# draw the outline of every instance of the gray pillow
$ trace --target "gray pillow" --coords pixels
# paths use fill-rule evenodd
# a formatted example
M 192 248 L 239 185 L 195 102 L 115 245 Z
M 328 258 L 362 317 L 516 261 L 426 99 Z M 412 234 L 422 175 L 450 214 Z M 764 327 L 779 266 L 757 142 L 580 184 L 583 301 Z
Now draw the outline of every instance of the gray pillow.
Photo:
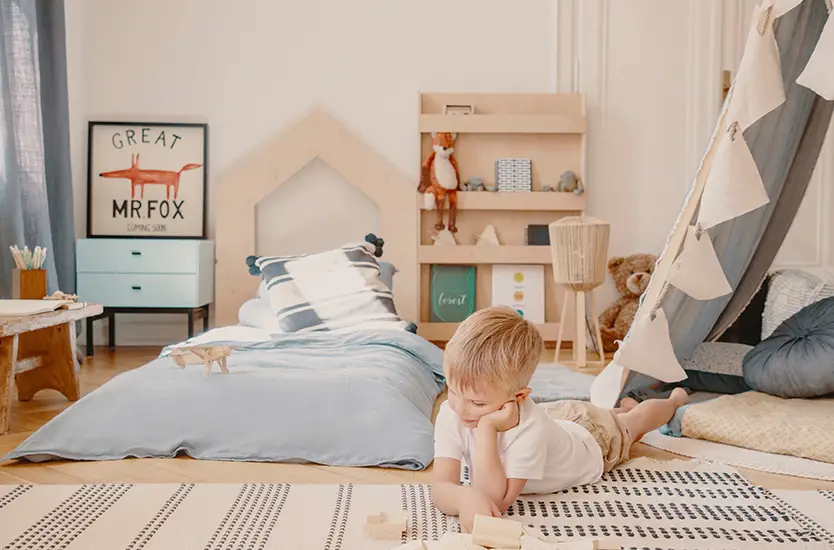
M 807 398 L 818 397 L 834 393 L 834 296 L 806 306 L 780 324 L 769 337 L 753 348 L 743 359 L 743 373 L 745 381 L 753 390 L 784 398 Z

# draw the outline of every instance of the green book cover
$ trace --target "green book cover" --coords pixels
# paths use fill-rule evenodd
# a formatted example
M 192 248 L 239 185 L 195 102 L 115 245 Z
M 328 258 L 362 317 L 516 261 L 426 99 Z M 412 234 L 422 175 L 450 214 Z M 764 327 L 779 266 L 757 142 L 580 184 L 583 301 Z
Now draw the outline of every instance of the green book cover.
M 455 265 L 432 265 L 430 282 L 431 292 L 430 322 L 454 323 L 461 322 L 475 311 L 475 296 L 476 270 L 475 266 Z

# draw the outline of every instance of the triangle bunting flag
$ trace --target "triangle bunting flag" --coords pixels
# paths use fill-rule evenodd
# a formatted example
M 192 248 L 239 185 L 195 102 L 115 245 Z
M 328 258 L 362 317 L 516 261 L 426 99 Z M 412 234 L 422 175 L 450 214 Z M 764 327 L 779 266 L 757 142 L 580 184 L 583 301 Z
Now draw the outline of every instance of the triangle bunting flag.
M 744 139 L 743 132 L 732 129 L 722 139 L 705 185 L 699 208 L 698 223 L 705 230 L 754 210 L 768 203 L 769 199 L 757 166 Z
M 834 15 L 830 14 L 815 48 L 805 68 L 797 79 L 797 83 L 813 91 L 828 101 L 834 100 Z
M 739 67 L 732 96 L 727 109 L 727 121 L 737 122 L 740 130 L 744 131 L 755 122 L 784 103 L 786 99 L 779 52 L 772 26 L 774 12 L 772 4 L 766 2 L 754 9 L 753 18 L 744 52 Z
M 630 370 L 651 376 L 663 382 L 675 382 L 685 379 L 686 375 L 676 356 L 670 339 L 668 321 L 662 308 L 658 308 L 654 313 L 647 313 L 636 317 L 627 337 L 622 343 L 613 358 L 613 362 Z
M 688 226 L 681 253 L 672 265 L 667 278 L 667 282 L 697 300 L 709 300 L 732 293 L 732 289 L 725 275 L 709 236 L 705 231 L 698 237 L 698 228 L 694 226 Z

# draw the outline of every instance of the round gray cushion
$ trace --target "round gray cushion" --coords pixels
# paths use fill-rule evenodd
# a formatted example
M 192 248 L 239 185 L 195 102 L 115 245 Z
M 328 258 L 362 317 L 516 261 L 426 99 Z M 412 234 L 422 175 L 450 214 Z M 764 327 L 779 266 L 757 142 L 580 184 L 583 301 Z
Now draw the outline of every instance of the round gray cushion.
M 783 398 L 813 398 L 834 393 L 834 297 L 821 300 L 805 307 L 779 325 L 770 336 L 754 347 L 743 359 L 743 375 L 746 383 L 754 390 Z

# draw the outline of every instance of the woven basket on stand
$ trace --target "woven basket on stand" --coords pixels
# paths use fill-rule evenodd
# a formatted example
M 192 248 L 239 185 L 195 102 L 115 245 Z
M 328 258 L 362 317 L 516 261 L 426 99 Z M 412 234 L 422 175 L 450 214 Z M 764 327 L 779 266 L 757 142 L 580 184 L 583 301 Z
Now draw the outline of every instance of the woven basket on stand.
M 565 297 L 562 307 L 554 362 L 558 362 L 563 332 L 565 326 L 569 294 L 573 294 L 575 305 L 576 332 L 573 348 L 573 358 L 579 368 L 587 366 L 585 341 L 586 331 L 586 293 L 589 294 L 593 328 L 592 335 L 596 337 L 596 347 L 600 357 L 600 365 L 604 366 L 604 356 L 599 321 L 593 290 L 605 282 L 610 232 L 610 224 L 589 216 L 582 215 L 563 218 L 548 225 L 554 279 L 555 283 L 566 285 Z

